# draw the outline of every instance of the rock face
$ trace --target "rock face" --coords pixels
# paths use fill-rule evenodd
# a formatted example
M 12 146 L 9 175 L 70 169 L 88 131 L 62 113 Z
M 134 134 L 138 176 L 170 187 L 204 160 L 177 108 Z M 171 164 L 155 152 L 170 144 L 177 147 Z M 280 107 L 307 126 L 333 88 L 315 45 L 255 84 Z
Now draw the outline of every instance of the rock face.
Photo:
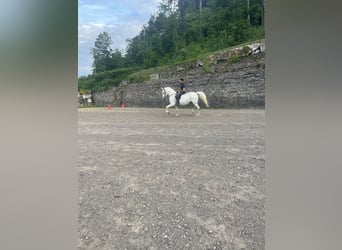
M 188 91 L 203 91 L 207 96 L 210 107 L 215 108 L 265 108 L 265 52 L 260 53 L 240 58 L 239 62 L 232 63 L 228 61 L 212 63 L 206 70 L 201 64 L 194 67 L 184 68 L 180 71 L 176 70 L 171 76 L 166 78 L 161 75 L 161 79 L 152 80 L 144 83 L 132 84 L 116 87 L 106 91 L 92 93 L 95 105 L 104 106 L 110 104 L 113 106 L 120 106 L 123 102 L 128 107 L 165 107 L 168 103 L 167 99 L 162 100 L 161 87 L 169 86 L 175 89 L 178 87 L 178 80 L 180 77 L 184 78 Z M 199 102 L 200 106 L 204 107 L 203 103 Z

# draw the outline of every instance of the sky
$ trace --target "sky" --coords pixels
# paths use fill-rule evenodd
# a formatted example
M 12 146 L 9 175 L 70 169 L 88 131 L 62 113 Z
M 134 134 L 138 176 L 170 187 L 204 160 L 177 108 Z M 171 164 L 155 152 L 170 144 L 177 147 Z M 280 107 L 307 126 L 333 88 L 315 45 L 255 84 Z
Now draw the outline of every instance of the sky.
M 157 12 L 159 3 L 163 0 L 78 0 L 78 76 L 90 75 L 92 71 L 92 56 L 90 52 L 99 33 L 106 31 L 110 35 L 113 42 L 111 46 L 113 50 L 117 49 L 125 51 L 127 44 L 126 40 L 135 37 L 142 29 L 143 25 L 146 25 L 151 15 Z

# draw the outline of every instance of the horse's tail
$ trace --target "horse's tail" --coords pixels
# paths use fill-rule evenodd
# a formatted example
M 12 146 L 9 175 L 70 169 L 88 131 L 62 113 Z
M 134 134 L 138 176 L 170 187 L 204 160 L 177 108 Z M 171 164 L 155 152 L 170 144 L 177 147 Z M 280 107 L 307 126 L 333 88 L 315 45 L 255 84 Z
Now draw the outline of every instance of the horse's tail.
M 204 92 L 200 91 L 199 91 L 197 92 L 196 92 L 200 98 L 204 103 L 207 108 L 209 108 L 209 104 L 208 104 L 206 96 Z

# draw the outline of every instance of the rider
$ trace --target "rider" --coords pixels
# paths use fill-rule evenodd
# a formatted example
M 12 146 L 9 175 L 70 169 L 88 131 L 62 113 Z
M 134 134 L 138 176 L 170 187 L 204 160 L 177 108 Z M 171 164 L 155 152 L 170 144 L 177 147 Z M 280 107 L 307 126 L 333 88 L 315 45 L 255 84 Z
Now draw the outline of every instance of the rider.
M 176 97 L 177 104 L 179 104 L 179 100 L 182 94 L 183 95 L 186 91 L 184 80 L 185 79 L 181 78 L 179 80 L 179 89 L 178 87 L 177 92 L 175 97 Z

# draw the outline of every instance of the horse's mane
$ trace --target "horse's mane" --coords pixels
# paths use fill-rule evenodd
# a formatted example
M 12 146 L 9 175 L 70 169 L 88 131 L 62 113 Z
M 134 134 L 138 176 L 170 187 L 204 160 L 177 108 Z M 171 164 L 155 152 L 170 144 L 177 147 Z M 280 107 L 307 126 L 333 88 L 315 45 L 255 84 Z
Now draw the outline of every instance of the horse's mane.
M 176 91 L 170 87 L 164 87 L 165 91 L 172 94 L 176 93 Z

